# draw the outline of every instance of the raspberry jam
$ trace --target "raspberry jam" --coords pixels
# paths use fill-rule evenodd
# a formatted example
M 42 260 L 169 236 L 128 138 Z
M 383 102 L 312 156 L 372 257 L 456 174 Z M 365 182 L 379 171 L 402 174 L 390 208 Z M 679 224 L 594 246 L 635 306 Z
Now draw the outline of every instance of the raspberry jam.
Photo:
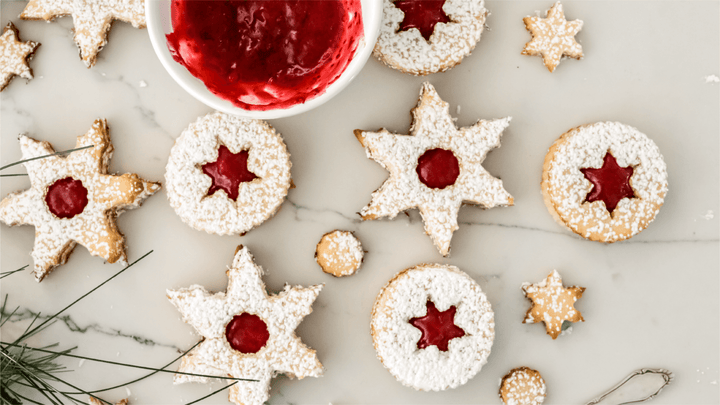
M 261 111 L 286 108 L 302 103 L 323 93 L 344 71 L 352 59 L 364 35 L 362 16 L 361 0 L 318 1 L 314 0 L 275 0 L 271 1 L 239 0 L 205 1 L 195 0 L 172 0 L 171 15 L 174 32 L 167 35 L 168 46 L 175 61 L 185 66 L 191 74 L 202 81 L 211 92 L 243 109 Z
M 56 181 L 49 187 L 45 197 L 46 203 L 51 213 L 60 218 L 66 219 L 71 218 L 83 212 L 88 203 L 87 194 L 89 193 L 80 180 L 73 179 L 72 177 L 67 177 Z
M 247 313 L 242 314 L 234 316 L 230 323 L 226 327 L 226 338 L 230 345 L 233 349 L 245 354 L 252 353 L 257 353 L 266 343 L 269 338 L 269 334 L 265 323 L 259 316 Z
M 441 7 L 445 4 L 445 0 L 400 0 L 394 2 L 395 7 L 404 12 L 405 16 L 399 27 L 399 31 L 406 31 L 412 28 L 417 28 L 425 39 L 429 40 L 437 23 L 447 23 L 451 21 Z
M 409 320 L 410 324 L 419 329 L 422 333 L 421 337 L 417 344 L 418 349 L 423 349 L 429 346 L 436 345 L 440 351 L 448 351 L 448 345 L 450 340 L 464 336 L 465 332 L 460 328 L 454 324 L 454 318 L 456 311 L 456 307 L 452 306 L 447 310 L 443 312 L 439 312 L 432 301 L 427 301 L 427 313 L 424 317 L 413 318 Z
M 418 160 L 416 171 L 422 183 L 431 188 L 440 189 L 453 185 L 459 175 L 459 163 L 452 151 L 437 148 L 426 151 Z
M 203 164 L 201 167 L 203 172 L 212 178 L 212 183 L 206 195 L 211 195 L 219 190 L 223 190 L 227 193 L 228 197 L 234 201 L 238 199 L 240 183 L 249 182 L 258 177 L 248 170 L 247 163 L 249 152 L 244 150 L 234 155 L 226 146 L 222 145 L 218 148 L 218 158 L 215 162 Z
M 629 181 L 633 173 L 633 167 L 620 167 L 615 159 L 609 152 L 605 154 L 603 166 L 599 169 L 591 168 L 586 168 L 580 169 L 584 175 L 593 185 L 593 187 L 586 197 L 586 202 L 592 202 L 600 200 L 605 202 L 607 210 L 612 214 L 620 200 L 624 198 L 636 198 Z

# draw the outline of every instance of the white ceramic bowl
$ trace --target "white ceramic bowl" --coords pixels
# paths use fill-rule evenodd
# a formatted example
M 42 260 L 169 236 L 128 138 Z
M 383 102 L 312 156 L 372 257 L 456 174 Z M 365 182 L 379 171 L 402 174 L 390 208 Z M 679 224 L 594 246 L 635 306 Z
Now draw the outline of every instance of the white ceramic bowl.
M 198 100 L 215 109 L 224 112 L 249 118 L 268 119 L 287 117 L 308 111 L 326 102 L 336 95 L 346 87 L 362 69 L 373 49 L 377 39 L 382 19 L 382 0 L 361 0 L 364 30 L 364 38 L 360 43 L 355 55 L 345 70 L 338 79 L 327 88 L 325 92 L 301 104 L 297 104 L 288 108 L 263 111 L 250 111 L 238 107 L 229 101 L 212 94 L 201 81 L 193 76 L 185 67 L 173 60 L 167 45 L 166 34 L 173 32 L 170 14 L 171 6 L 171 0 L 146 0 L 146 9 L 147 27 L 153 47 L 162 64 L 177 83 Z

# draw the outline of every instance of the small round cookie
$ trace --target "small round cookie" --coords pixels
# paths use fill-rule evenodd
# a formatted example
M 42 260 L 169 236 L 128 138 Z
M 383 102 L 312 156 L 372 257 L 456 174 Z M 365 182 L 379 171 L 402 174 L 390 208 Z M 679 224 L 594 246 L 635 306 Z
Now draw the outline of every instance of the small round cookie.
M 666 165 L 656 144 L 645 135 L 633 127 L 616 122 L 599 122 L 574 128 L 564 134 L 550 147 L 544 162 L 541 186 L 545 204 L 553 217 L 557 222 L 583 237 L 590 240 L 610 243 L 627 239 L 644 230 L 654 218 L 662 205 L 668 188 Z
M 546 395 L 546 388 L 544 380 L 538 371 L 525 367 L 520 367 L 512 370 L 502 378 L 499 391 L 499 395 L 505 405 L 539 405 L 543 403 Z
M 377 356 L 394 377 L 404 385 L 426 391 L 436 391 L 459 387 L 479 372 L 489 356 L 494 338 L 494 314 L 488 300 L 478 284 L 465 273 L 453 266 L 437 264 L 422 264 L 398 273 L 379 293 L 372 310 L 371 331 Z
M 364 252 L 360 241 L 356 238 L 352 232 L 336 230 L 331 232 L 324 234 L 320 241 L 316 247 L 315 259 L 325 273 L 338 277 L 350 276 L 356 272 L 362 264 Z
M 432 0 L 422 1 L 400 0 L 383 0 L 383 20 L 373 55 L 388 66 L 406 73 L 420 76 L 448 70 L 461 62 L 463 58 L 471 53 L 482 34 L 488 10 L 484 8 L 484 0 Z
M 167 182 L 168 200 L 182 220 L 193 228 L 221 235 L 246 233 L 275 214 L 284 200 L 291 185 L 290 156 L 280 135 L 265 121 L 242 118 L 216 112 L 200 118 L 186 129 L 176 141 L 171 151 L 165 177 Z

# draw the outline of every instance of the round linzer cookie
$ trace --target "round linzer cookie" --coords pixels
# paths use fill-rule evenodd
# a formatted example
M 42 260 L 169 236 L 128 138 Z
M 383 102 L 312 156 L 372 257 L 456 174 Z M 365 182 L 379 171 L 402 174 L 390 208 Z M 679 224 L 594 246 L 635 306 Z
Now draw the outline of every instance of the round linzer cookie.
M 425 75 L 448 70 L 461 62 L 464 57 L 470 54 L 481 37 L 488 12 L 484 7 L 484 0 L 426 0 L 422 1 L 406 0 L 383 0 L 384 14 L 379 37 L 373 52 L 374 56 L 391 68 L 415 75 Z
M 275 214 L 284 200 L 291 185 L 290 156 L 280 135 L 265 121 L 242 118 L 217 112 L 200 118 L 186 129 L 177 140 L 171 151 L 169 161 L 166 167 L 166 178 L 169 202 L 183 221 L 196 229 L 221 235 L 246 233 Z
M 316 247 L 315 259 L 325 273 L 331 274 L 336 277 L 343 277 L 353 275 L 360 267 L 362 263 L 364 254 L 360 241 L 356 238 L 352 232 L 336 230 L 323 235 Z
M 237 248 L 232 265 L 227 271 L 228 283 L 227 291 L 213 294 L 198 285 L 167 291 L 168 298 L 182 315 L 182 319 L 196 330 L 204 338 L 195 348 L 182 358 L 178 372 L 202 375 L 175 374 L 174 383 L 197 382 L 207 383 L 213 380 L 207 376 L 228 377 L 257 381 L 238 381 L 229 388 L 228 400 L 239 405 L 261 405 L 269 399 L 270 382 L 279 372 L 293 378 L 320 377 L 324 370 L 314 350 L 306 346 L 295 333 L 295 329 L 305 316 L 312 312 L 312 304 L 322 289 L 322 285 L 303 287 L 286 285 L 283 291 L 277 294 L 269 295 L 262 279 L 263 269 L 254 263 L 253 255 L 242 245 Z
M 77 138 L 76 150 L 64 157 L 58 155 L 49 143 L 38 141 L 23 135 L 19 137 L 20 145 L 31 185 L 29 189 L 10 194 L 0 202 L 0 221 L 10 225 L 33 225 L 35 229 L 35 241 L 32 253 L 35 279 L 39 282 L 58 266 L 64 264 L 77 244 L 85 246 L 92 256 L 99 256 L 111 263 L 127 263 L 124 239 L 116 224 L 116 217 L 126 210 L 139 207 L 145 199 L 160 189 L 160 184 L 143 180 L 135 174 L 108 175 L 108 166 L 114 150 L 109 135 L 109 128 L 106 120 L 98 119 L 86 134 Z
M 539 405 L 543 403 L 546 396 L 546 388 L 544 380 L 538 371 L 525 367 L 520 367 L 512 370 L 502 378 L 499 391 L 499 395 L 505 405 Z
M 643 230 L 652 222 L 662 205 L 668 188 L 666 165 L 656 144 L 645 135 L 633 127 L 615 122 L 600 122 L 574 128 L 564 134 L 550 147 L 544 162 L 541 186 L 545 204 L 553 217 L 557 222 L 589 240 L 610 243 L 630 238 Z
M 420 390 L 437 391 L 460 386 L 479 372 L 489 356 L 494 338 L 494 314 L 490 304 L 480 287 L 474 280 L 454 266 L 435 264 L 422 264 L 398 273 L 379 293 L 372 310 L 371 331 L 377 356 L 394 377 L 404 385 Z

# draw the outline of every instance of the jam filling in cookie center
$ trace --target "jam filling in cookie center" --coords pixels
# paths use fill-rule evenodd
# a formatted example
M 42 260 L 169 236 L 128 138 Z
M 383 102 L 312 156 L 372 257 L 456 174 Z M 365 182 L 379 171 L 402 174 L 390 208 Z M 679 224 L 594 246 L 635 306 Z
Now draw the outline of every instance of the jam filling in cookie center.
M 88 203 L 87 193 L 89 193 L 80 180 L 73 179 L 72 177 L 67 177 L 56 181 L 49 187 L 45 199 L 46 203 L 51 213 L 60 218 L 66 219 L 71 218 L 83 212 Z
M 426 316 L 409 319 L 409 323 L 420 330 L 422 334 L 417 344 L 418 349 L 423 349 L 432 345 L 437 346 L 440 351 L 448 351 L 448 347 L 449 341 L 455 338 L 463 337 L 465 333 L 462 329 L 454 324 L 454 318 L 456 311 L 456 307 L 452 306 L 447 310 L 442 312 L 438 311 L 434 303 L 428 300 L 426 306 L 428 307 Z
M 399 27 L 399 31 L 406 31 L 413 28 L 417 28 L 425 39 L 429 41 L 432 34 L 437 23 L 447 23 L 451 21 L 441 7 L 445 4 L 445 0 L 399 0 L 394 2 L 395 7 L 404 12 L 405 16 Z
M 619 166 L 615 158 L 608 152 L 607 152 L 604 158 L 604 162 L 602 167 L 598 169 L 592 168 L 586 168 L 580 169 L 584 175 L 593 185 L 593 187 L 586 197 L 586 202 L 592 202 L 600 200 L 605 202 L 606 208 L 611 215 L 622 198 L 636 198 L 629 181 L 633 173 L 633 167 L 629 166 L 624 168 Z
M 226 338 L 230 345 L 233 349 L 245 354 L 256 353 L 264 347 L 269 338 L 269 334 L 266 323 L 262 319 L 256 315 L 247 313 L 234 316 L 230 323 L 226 326 Z
M 439 189 L 443 189 L 454 184 L 460 174 L 459 163 L 452 151 L 437 148 L 426 151 L 418 160 L 416 171 L 422 183 L 431 188 Z
M 226 146 L 222 145 L 218 148 L 218 159 L 214 162 L 203 164 L 201 167 L 203 172 L 212 179 L 212 183 L 207 193 L 208 197 L 219 190 L 224 190 L 230 199 L 234 201 L 238 199 L 240 183 L 249 182 L 258 177 L 255 174 L 249 171 L 247 164 L 249 153 L 246 149 L 236 154 L 232 153 Z

